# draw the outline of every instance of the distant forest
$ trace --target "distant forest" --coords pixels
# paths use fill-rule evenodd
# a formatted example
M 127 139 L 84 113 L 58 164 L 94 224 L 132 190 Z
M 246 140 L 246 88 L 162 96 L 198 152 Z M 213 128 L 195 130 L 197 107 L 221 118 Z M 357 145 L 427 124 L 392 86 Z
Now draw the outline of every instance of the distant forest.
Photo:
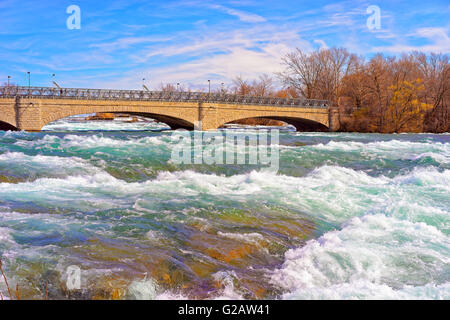
M 414 52 L 397 57 L 378 54 L 369 60 L 349 52 L 343 48 L 332 48 L 309 52 L 298 49 L 282 58 L 285 70 L 272 76 L 262 75 L 258 80 L 249 80 L 238 77 L 233 80 L 233 85 L 228 91 L 237 94 L 245 95 L 287 97 L 329 100 L 339 116 L 340 131 L 395 133 L 406 132 L 428 132 L 441 133 L 450 131 L 450 74 L 449 55 L 442 54 Z M 275 89 L 274 80 L 279 79 L 283 85 L 283 89 Z M 170 90 L 166 85 L 160 89 Z
M 368 61 L 342 48 L 332 48 L 308 53 L 298 50 L 282 59 L 287 69 L 278 75 L 286 86 L 292 89 L 294 94 L 314 99 L 327 99 L 339 111 L 340 131 L 377 132 L 387 133 L 398 132 L 449 132 L 450 124 L 450 72 L 449 55 L 414 52 L 397 57 L 387 57 L 381 54 L 376 55 Z
M 414 52 L 397 57 L 391 57 L 378 54 L 367 61 L 363 57 L 353 54 L 342 48 L 330 48 L 307 53 L 299 49 L 287 55 L 283 59 L 285 70 L 275 75 L 284 85 L 283 89 L 275 90 L 273 85 L 274 81 L 270 76 L 264 75 L 257 80 L 249 81 L 238 77 L 233 82 L 233 92 L 237 94 L 286 97 L 304 97 L 310 99 L 327 99 L 338 113 L 340 131 L 395 133 L 406 132 L 428 132 L 441 133 L 450 131 L 450 72 L 449 55 Z

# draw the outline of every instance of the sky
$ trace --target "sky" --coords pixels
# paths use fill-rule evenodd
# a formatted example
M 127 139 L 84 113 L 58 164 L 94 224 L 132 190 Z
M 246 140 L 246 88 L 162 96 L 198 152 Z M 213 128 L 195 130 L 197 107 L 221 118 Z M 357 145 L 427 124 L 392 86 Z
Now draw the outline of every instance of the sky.
M 183 88 L 206 89 L 210 79 L 213 88 L 220 86 L 223 81 L 228 86 L 237 75 L 252 80 L 265 73 L 270 75 L 283 70 L 282 57 L 298 48 L 307 51 L 336 46 L 345 48 L 368 59 L 375 54 L 396 55 L 415 50 L 449 54 L 450 50 L 450 4 L 449 0 L 405 1 L 320 1 L 280 0 L 276 1 L 256 0 L 227 1 L 189 0 L 168 1 L 128 0 L 105 1 L 57 0 L 0 0 L 0 83 L 6 82 L 9 74 L 12 83 L 28 85 L 28 70 L 31 75 L 31 86 L 52 86 L 53 77 L 62 87 L 126 89 L 140 89 L 145 77 L 145 85 L 156 90 L 161 83 L 179 83 Z M 75 5 L 80 9 L 79 19 L 75 19 L 74 11 L 66 9 Z M 379 20 L 375 20 L 376 12 L 367 9 L 372 6 L 379 8 Z

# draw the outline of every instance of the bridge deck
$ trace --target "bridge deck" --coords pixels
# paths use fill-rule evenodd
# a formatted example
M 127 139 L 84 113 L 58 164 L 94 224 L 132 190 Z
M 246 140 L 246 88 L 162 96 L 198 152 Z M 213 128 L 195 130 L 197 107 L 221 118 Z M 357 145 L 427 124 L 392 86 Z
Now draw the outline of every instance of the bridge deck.
M 324 100 L 301 99 L 285 98 L 248 96 L 219 93 L 187 92 L 142 91 L 136 90 L 119 90 L 97 89 L 67 88 L 35 87 L 5 87 L 0 87 L 0 98 L 11 98 L 18 97 L 29 98 L 62 99 L 104 100 L 153 101 L 182 102 L 208 102 L 232 104 L 290 107 L 315 108 L 328 108 L 328 101 Z

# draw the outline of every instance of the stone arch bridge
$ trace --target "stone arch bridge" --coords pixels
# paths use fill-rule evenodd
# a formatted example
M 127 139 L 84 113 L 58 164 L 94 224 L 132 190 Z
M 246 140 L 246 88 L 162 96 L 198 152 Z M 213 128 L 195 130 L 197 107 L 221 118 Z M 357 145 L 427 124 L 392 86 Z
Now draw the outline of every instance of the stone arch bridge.
M 75 89 L 63 88 L 29 87 L 0 87 L 0 130 L 13 130 L 40 131 L 44 126 L 53 121 L 74 115 L 104 112 L 113 113 L 122 113 L 145 116 L 166 123 L 173 129 L 183 128 L 190 130 L 213 130 L 233 121 L 249 118 L 266 118 L 284 121 L 295 126 L 298 131 L 334 131 L 335 125 L 334 117 L 326 101 L 317 100 L 242 96 L 218 93 L 142 91 L 134 90 Z

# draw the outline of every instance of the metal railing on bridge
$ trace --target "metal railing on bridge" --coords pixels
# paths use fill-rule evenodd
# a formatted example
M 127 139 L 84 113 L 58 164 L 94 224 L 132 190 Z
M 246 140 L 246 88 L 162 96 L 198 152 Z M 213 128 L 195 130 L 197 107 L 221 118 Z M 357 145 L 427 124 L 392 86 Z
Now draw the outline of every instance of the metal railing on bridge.
M 27 87 L 10 86 L 0 87 L 0 98 L 12 98 L 16 97 L 31 98 L 60 99 L 124 100 L 133 101 L 154 101 L 177 102 L 208 102 L 247 105 L 256 105 L 288 107 L 321 108 L 328 108 L 328 101 L 324 100 L 319 100 L 296 98 L 287 98 L 269 97 L 247 96 L 222 93 L 189 92 L 185 91 L 151 91 L 129 90 L 88 89 L 76 88 Z

